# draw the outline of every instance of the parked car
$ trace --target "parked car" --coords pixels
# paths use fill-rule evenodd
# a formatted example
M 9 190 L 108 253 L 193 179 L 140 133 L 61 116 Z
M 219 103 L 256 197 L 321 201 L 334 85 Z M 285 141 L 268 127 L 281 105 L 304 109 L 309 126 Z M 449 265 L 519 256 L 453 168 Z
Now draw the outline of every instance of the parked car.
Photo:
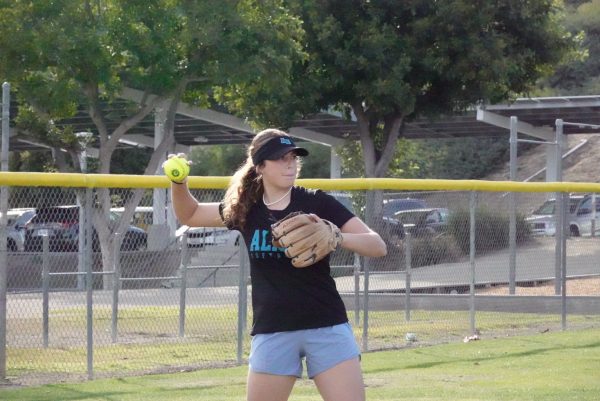
M 592 221 L 594 220 L 595 235 L 600 231 L 600 199 L 596 199 L 591 195 L 586 195 L 578 204 L 577 208 L 569 220 L 569 228 L 571 236 L 591 235 L 592 225 Z M 600 194 L 595 197 L 600 198 Z
M 17 208 L 15 209 L 11 209 L 7 211 L 7 250 L 11 252 L 24 251 L 25 230 L 25 226 L 34 215 L 35 213 L 34 209 L 28 208 Z
M 396 217 L 396 213 L 407 210 L 422 209 L 427 208 L 426 204 L 423 200 L 412 198 L 403 198 L 401 199 L 392 199 L 384 200 L 383 207 L 383 213 L 384 235 L 388 234 L 403 239 L 405 236 L 405 229 L 401 221 Z
M 156 212 L 154 207 L 150 206 L 137 206 L 134 212 L 130 222 L 131 225 L 135 226 L 147 231 L 152 224 L 153 224 L 154 216 Z M 124 207 L 114 207 L 110 209 L 112 213 L 119 217 L 123 214 L 125 210 Z M 166 220 L 167 211 L 166 207 L 163 211 L 163 215 Z
M 79 206 L 55 206 L 36 209 L 35 215 L 26 226 L 24 250 L 28 252 L 38 252 L 42 250 L 43 236 L 47 235 L 49 239 L 49 250 L 52 252 L 77 252 L 79 247 Z M 146 247 L 147 241 L 147 233 L 139 227 L 129 226 L 122 241 L 121 250 L 126 251 L 138 250 Z M 94 229 L 92 240 L 92 248 L 95 252 L 100 250 L 99 241 L 97 234 Z M 110 221 L 114 221 L 119 217 L 113 214 Z
M 187 232 L 187 243 L 189 248 L 203 248 L 204 246 L 215 245 L 230 245 L 235 246 L 239 245 L 239 232 L 222 227 L 190 227 L 186 225 L 183 225 L 176 230 L 176 238 L 181 241 L 185 232 Z
M 383 217 L 395 217 L 395 214 L 400 211 L 407 210 L 422 209 L 427 208 L 426 204 L 423 200 L 414 198 L 403 198 L 399 199 L 392 199 L 384 200 L 383 207 Z
M 423 208 L 419 209 L 402 210 L 395 213 L 395 218 L 401 222 L 405 231 L 415 236 L 419 236 L 444 232 L 447 226 L 449 211 L 445 208 Z
M 570 235 L 574 236 L 591 235 L 591 225 L 593 213 L 592 203 L 593 197 L 589 194 L 585 195 L 570 195 L 568 217 Z M 549 199 L 543 203 L 540 207 L 533 211 L 530 216 L 525 219 L 532 229 L 532 234 L 537 235 L 553 236 L 556 232 L 556 199 Z M 600 229 L 600 200 L 597 200 L 595 205 L 596 211 L 596 230 Z

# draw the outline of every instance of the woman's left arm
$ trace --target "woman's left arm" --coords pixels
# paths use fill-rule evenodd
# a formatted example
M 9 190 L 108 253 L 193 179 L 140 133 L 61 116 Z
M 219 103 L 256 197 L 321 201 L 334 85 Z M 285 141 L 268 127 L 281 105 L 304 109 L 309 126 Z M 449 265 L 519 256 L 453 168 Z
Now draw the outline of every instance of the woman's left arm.
M 353 217 L 344 224 L 340 229 L 342 233 L 343 241 L 342 239 L 341 247 L 357 253 L 363 256 L 374 257 L 379 257 L 387 255 L 387 248 L 385 243 L 378 234 L 372 230 L 358 217 Z

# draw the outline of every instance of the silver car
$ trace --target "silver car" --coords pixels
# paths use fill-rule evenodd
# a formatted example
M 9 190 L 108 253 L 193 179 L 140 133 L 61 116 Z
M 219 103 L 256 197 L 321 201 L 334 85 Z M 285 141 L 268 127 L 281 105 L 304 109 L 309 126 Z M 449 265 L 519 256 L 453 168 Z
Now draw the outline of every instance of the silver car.
M 589 236 L 592 232 L 592 226 L 594 226 L 594 232 L 596 236 L 600 231 L 600 199 L 600 195 L 593 196 L 591 195 L 586 195 L 578 205 L 577 209 L 570 219 L 569 226 L 571 236 Z
M 600 221 L 600 202 L 596 200 L 596 213 L 593 212 L 592 204 L 593 196 L 589 194 L 585 195 L 571 195 L 569 203 L 569 213 L 568 218 L 570 235 L 575 236 L 590 235 L 593 217 L 595 213 L 595 219 L 596 232 L 598 232 Z M 528 217 L 525 220 L 529 224 L 534 235 L 551 236 L 555 235 L 556 231 L 556 220 L 555 199 L 550 199 L 545 202 Z

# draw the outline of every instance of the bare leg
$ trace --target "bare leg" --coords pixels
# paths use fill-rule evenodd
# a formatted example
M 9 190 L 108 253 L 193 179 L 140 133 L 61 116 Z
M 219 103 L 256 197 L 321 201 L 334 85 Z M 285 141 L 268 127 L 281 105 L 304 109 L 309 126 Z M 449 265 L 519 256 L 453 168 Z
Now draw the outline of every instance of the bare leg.
M 287 401 L 292 390 L 296 380 L 296 376 L 285 376 L 254 372 L 250 370 L 248 375 L 247 388 L 247 401 Z
M 365 401 L 365 392 L 360 363 L 357 357 L 343 362 L 315 376 L 314 381 L 324 401 Z

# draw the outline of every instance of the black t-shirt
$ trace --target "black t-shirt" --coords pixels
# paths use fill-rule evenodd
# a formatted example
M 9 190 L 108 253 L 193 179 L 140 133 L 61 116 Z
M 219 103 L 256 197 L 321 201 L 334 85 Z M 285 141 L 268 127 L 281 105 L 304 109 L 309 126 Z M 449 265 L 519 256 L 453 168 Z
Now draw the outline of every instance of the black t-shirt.
M 346 311 L 333 279 L 330 275 L 329 256 L 307 268 L 295 268 L 284 254 L 284 249 L 272 246 L 270 225 L 294 211 L 313 213 L 341 227 L 355 215 L 333 197 L 320 190 L 310 190 L 300 187 L 294 187 L 291 193 L 291 201 L 287 208 L 281 211 L 269 210 L 260 199 L 248 212 L 245 230 L 240 230 L 247 246 L 250 260 L 252 291 L 253 321 L 251 335 L 287 331 L 324 327 L 348 322 Z M 228 227 L 233 230 L 239 227 Z

